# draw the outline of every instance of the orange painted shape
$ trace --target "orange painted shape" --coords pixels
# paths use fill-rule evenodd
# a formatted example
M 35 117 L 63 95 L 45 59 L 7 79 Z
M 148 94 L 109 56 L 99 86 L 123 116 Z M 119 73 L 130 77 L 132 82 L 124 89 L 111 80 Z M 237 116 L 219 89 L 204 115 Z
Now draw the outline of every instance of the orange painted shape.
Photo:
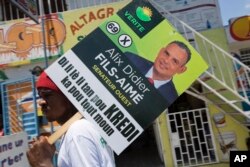
M 241 41 L 250 40 L 250 16 L 242 16 L 244 17 L 240 17 L 235 20 L 230 26 L 230 33 L 232 37 L 236 40 Z

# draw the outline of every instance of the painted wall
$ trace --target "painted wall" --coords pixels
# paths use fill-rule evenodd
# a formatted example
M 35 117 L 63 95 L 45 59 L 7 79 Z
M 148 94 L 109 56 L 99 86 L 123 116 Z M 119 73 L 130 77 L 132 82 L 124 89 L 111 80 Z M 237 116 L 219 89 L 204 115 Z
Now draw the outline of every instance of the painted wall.
M 214 134 L 217 147 L 217 152 L 219 156 L 220 161 L 229 161 L 229 151 L 232 150 L 247 150 L 246 142 L 246 138 L 249 137 L 248 130 L 245 126 L 242 125 L 237 123 L 234 118 L 229 115 L 227 115 L 219 110 L 216 106 L 212 105 L 208 105 L 212 122 L 212 127 Z M 217 117 L 221 117 L 223 118 L 219 120 L 215 121 Z M 221 149 L 221 145 L 223 145 L 227 148 Z
M 212 66 L 210 66 L 210 70 L 214 70 L 215 75 L 223 81 L 229 86 L 232 88 L 236 83 L 236 75 L 234 71 L 234 66 L 231 58 L 224 54 L 223 53 L 222 51 L 213 49 L 210 45 L 204 45 L 202 40 L 201 38 L 197 38 L 196 40 L 200 49 L 200 54 L 205 58 L 207 62 L 211 62 Z M 203 35 L 209 40 L 215 44 L 220 48 L 226 52 L 229 53 L 229 48 L 226 33 L 224 29 L 225 28 L 216 28 L 218 29 L 213 29 L 205 31 L 199 32 Z M 229 98 L 230 99 L 237 99 L 234 94 L 233 94 L 228 91 L 219 91 L 220 89 L 225 87 L 218 84 L 219 83 L 212 79 L 205 82 L 210 85 L 225 97 Z M 211 94 L 211 97 L 208 95 L 209 98 L 214 98 L 214 94 Z
M 216 152 L 218 156 L 219 160 L 219 163 L 209 165 L 205 165 L 205 166 L 216 167 L 228 167 L 229 165 L 229 159 L 228 154 L 230 150 L 247 150 L 246 141 L 245 141 L 248 136 L 249 136 L 248 131 L 245 127 L 240 124 L 237 123 L 231 116 L 227 115 L 224 114 L 224 122 L 219 124 L 219 128 L 218 125 L 218 121 L 217 124 L 214 120 L 214 117 L 219 114 L 223 114 L 213 105 L 209 105 L 208 107 L 210 112 L 210 116 L 212 124 L 212 131 L 214 136 L 216 147 Z M 166 114 L 167 113 L 162 113 L 160 117 L 156 120 L 159 124 L 161 140 L 162 148 L 163 155 L 166 167 L 173 167 L 174 165 L 170 138 L 169 133 L 167 126 L 167 122 L 168 120 Z M 221 145 L 225 146 L 222 152 L 221 148 Z

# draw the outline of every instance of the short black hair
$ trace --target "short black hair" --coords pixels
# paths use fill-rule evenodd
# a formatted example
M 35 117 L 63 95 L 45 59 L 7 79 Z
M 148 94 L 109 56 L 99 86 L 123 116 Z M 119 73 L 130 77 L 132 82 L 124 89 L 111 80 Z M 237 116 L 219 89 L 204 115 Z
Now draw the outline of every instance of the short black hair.
M 181 48 L 185 50 L 187 54 L 187 60 L 185 64 L 187 64 L 191 58 L 191 52 L 187 45 L 183 42 L 181 41 L 176 41 L 178 40 L 174 41 L 173 41 L 167 45 L 174 44 L 178 45 L 180 48 Z

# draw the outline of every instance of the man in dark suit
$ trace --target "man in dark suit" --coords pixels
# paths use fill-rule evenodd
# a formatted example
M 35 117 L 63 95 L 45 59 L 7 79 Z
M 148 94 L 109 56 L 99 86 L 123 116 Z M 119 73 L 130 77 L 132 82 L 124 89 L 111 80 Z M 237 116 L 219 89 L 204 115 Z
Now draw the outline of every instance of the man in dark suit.
M 156 89 L 158 89 L 161 94 L 171 105 L 173 101 L 175 101 L 178 96 L 175 86 L 172 80 L 173 76 L 176 74 L 180 74 L 186 71 L 187 67 L 186 66 L 187 62 L 191 59 L 191 53 L 189 49 L 183 42 L 177 41 L 173 41 L 166 46 L 160 49 L 160 50 L 156 57 L 154 62 L 151 62 L 137 55 L 130 52 L 126 52 L 125 54 L 128 58 L 142 73 L 147 79 L 148 77 L 149 82 L 153 84 Z

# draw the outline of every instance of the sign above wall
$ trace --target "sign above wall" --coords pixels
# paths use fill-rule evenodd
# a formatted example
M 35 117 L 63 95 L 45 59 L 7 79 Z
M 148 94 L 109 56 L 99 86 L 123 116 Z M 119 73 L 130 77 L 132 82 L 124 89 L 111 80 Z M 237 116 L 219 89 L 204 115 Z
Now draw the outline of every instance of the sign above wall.
M 222 27 L 222 21 L 220 15 L 218 3 L 216 0 L 154 0 L 160 12 L 164 14 L 168 11 L 176 17 L 182 21 L 186 23 L 197 31 L 199 31 L 214 28 Z M 182 25 L 177 23 L 171 16 L 165 15 L 167 16 L 169 21 L 174 24 L 177 29 L 181 32 L 187 31 L 185 30 L 187 29 L 183 29 Z
M 71 48 L 97 27 L 101 24 L 101 22 L 115 13 L 130 2 L 124 1 L 120 1 L 122 2 L 111 3 L 99 5 L 97 6 L 61 12 L 47 15 L 44 17 L 45 37 L 46 45 L 45 45 L 49 60 L 52 61 L 65 53 L 69 49 Z M 44 62 L 45 57 L 44 52 L 44 39 L 40 37 L 42 36 L 42 25 L 34 23 L 34 21 L 28 18 L 24 18 L 26 19 L 21 19 L 4 22 L 0 27 L 0 69 L 12 68 L 14 67 L 41 62 Z
M 229 23 L 230 21 L 230 34 L 233 39 L 237 41 L 243 41 L 250 40 L 250 16 L 243 16 L 241 17 L 235 18 L 230 20 Z

